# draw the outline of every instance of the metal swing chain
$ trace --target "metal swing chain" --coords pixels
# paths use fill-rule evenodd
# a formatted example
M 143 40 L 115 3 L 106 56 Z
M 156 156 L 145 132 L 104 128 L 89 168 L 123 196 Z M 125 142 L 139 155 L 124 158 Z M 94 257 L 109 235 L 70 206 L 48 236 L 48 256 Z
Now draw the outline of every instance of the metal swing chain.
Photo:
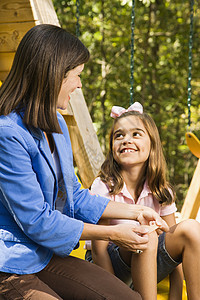
M 191 86 L 192 72 L 192 57 L 193 39 L 193 25 L 194 7 L 194 0 L 190 0 L 190 25 L 189 42 L 189 58 L 188 75 L 188 88 L 187 86 L 188 92 L 188 97 L 187 101 L 188 109 L 188 126 L 190 129 L 191 121 L 191 94 L 192 90 Z
M 80 4 L 79 0 L 76 0 L 76 20 L 77 18 L 76 27 L 76 36 L 79 37 L 80 35 L 80 26 L 79 22 L 80 14 L 80 9 L 79 11 Z
M 130 78 L 130 86 L 131 84 L 130 91 L 130 105 L 133 104 L 134 94 L 134 87 L 133 89 L 134 83 L 134 37 L 135 19 L 135 2 L 136 1 L 132 0 L 132 4 L 131 21 L 131 58 L 130 69 L 131 73 Z

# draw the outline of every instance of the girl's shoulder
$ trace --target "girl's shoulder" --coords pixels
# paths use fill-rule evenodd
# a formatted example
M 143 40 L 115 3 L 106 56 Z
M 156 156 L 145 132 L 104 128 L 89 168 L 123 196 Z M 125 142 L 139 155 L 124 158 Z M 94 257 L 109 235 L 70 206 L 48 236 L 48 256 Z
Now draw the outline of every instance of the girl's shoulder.
M 91 192 L 94 194 L 98 194 L 105 197 L 109 197 L 109 191 L 108 186 L 99 178 L 101 177 L 97 177 L 93 182 L 91 186 Z

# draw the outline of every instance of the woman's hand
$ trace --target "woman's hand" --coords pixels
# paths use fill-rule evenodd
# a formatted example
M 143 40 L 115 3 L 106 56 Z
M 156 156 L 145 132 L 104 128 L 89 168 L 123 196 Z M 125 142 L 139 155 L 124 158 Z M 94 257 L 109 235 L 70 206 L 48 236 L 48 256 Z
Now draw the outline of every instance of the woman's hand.
M 149 230 L 148 226 L 144 225 L 139 226 L 134 224 L 130 224 L 126 223 L 127 224 L 109 225 L 97 225 L 84 223 L 84 228 L 80 240 L 98 240 L 111 241 L 129 251 L 142 250 L 146 250 L 149 239 L 148 234 Z
M 129 251 L 141 250 L 143 251 L 147 249 L 149 239 L 148 235 L 149 229 L 147 226 L 140 225 L 142 226 L 133 225 L 129 224 L 117 224 L 119 225 L 109 226 L 112 227 L 112 234 L 111 232 L 110 240 L 116 244 L 117 245 Z

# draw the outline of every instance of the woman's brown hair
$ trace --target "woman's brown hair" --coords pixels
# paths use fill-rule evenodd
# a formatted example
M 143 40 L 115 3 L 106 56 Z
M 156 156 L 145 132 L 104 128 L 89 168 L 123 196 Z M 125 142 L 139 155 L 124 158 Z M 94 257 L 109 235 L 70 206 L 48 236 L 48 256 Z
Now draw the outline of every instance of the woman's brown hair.
M 24 115 L 23 120 L 25 124 L 39 128 L 48 133 L 55 132 L 62 133 L 57 118 L 57 101 L 62 82 L 67 72 L 82 64 L 86 63 L 89 58 L 89 52 L 79 39 L 58 26 L 47 24 L 41 24 L 30 29 L 25 35 L 18 46 L 10 72 L 0 88 L 0 115 L 7 115 L 14 110 L 18 112 L 24 110 Z
M 121 174 L 121 169 L 120 165 L 116 162 L 113 156 L 113 138 L 114 128 L 119 119 L 129 116 L 132 116 L 141 120 L 150 138 L 151 143 L 150 154 L 145 167 L 144 172 L 141 176 L 139 183 L 136 189 L 137 199 L 139 196 L 139 192 L 143 186 L 146 178 L 150 189 L 154 197 L 161 203 L 169 204 L 173 202 L 174 194 L 173 190 L 167 179 L 167 175 L 166 162 L 164 156 L 159 134 L 157 127 L 154 121 L 148 114 L 144 113 L 140 114 L 139 112 L 134 111 L 126 112 L 116 119 L 115 119 L 110 133 L 109 146 L 109 151 L 107 156 L 103 164 L 102 164 L 99 176 L 104 183 L 106 183 L 109 189 L 109 193 L 112 195 L 118 194 L 121 190 L 124 184 L 123 178 Z

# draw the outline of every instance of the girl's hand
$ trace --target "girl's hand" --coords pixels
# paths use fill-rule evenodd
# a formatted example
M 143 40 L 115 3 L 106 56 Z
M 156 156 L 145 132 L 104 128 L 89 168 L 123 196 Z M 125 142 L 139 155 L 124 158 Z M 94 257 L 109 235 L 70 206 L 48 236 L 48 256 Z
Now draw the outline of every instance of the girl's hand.
M 151 225 L 152 223 L 152 221 L 158 226 L 159 230 L 166 231 L 166 233 L 169 229 L 169 228 L 166 222 L 152 209 L 148 207 L 145 207 L 145 209 L 141 211 L 137 218 L 137 222 L 138 220 L 141 225 Z

